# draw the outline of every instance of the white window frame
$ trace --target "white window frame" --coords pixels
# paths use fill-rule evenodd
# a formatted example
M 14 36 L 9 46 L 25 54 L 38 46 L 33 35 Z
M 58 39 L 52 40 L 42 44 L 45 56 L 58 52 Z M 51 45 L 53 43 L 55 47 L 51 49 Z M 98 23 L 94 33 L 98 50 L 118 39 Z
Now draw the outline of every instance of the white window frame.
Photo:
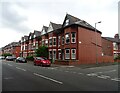
M 49 47 L 53 46 L 52 45 L 52 38 L 49 38 Z M 50 41 L 51 39 L 51 43 L 50 45 Z
M 57 55 L 56 50 L 57 49 L 53 49 L 53 58 L 55 61 L 56 58 L 56 53 Z M 54 55 L 54 53 L 55 53 L 55 54 Z
M 71 49 L 71 59 L 76 59 L 76 53 L 76 49 L 75 49 Z M 73 53 L 73 50 L 75 51 L 75 53 Z M 75 57 L 74 58 L 74 56 L 75 56 Z
M 52 50 L 49 50 L 49 59 L 52 59 Z M 50 53 L 51 51 L 51 55 Z
M 68 44 L 70 43 L 70 33 L 66 33 L 65 36 L 65 43 Z M 69 42 L 66 42 L 67 38 L 66 36 L 68 35 L 69 36 L 68 40 L 69 38 Z
M 73 32 L 71 34 L 71 43 L 76 43 L 76 34 L 77 33 Z M 72 37 L 72 34 L 75 34 L 75 37 Z M 74 38 L 74 42 L 72 41 Z
M 70 49 L 65 49 L 65 59 L 70 59 L 70 53 Z M 69 53 L 66 53 L 67 50 L 69 50 Z M 69 57 L 67 57 L 68 55 Z
M 56 45 L 57 41 L 56 43 L 56 37 L 53 37 L 52 41 L 53 39 L 53 46 L 57 46 Z M 55 40 L 55 41 L 54 42 L 54 40 Z M 55 45 L 54 44 L 55 42 Z
M 65 26 L 69 25 L 69 21 L 71 20 L 67 19 L 66 18 L 65 25 Z

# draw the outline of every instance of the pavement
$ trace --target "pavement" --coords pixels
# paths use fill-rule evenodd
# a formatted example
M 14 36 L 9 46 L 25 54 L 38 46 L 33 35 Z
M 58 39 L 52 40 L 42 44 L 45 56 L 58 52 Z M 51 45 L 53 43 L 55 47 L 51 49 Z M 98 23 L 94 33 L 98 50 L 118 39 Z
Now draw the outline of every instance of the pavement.
M 116 62 L 110 63 L 112 62 L 107 62 L 109 63 L 105 63 L 91 64 L 87 64 L 73 65 L 61 65 L 52 63 L 51 66 L 54 67 L 75 67 L 82 68 L 82 69 L 86 68 L 99 67 L 106 66 L 115 65 L 119 65 L 120 63 Z M 33 61 L 29 61 L 26 63 L 30 64 L 33 64 Z

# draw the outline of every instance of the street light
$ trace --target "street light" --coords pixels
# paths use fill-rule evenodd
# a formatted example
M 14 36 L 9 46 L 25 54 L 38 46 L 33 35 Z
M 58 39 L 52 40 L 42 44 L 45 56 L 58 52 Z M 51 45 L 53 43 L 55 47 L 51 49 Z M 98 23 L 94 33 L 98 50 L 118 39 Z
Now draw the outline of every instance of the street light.
M 97 50 L 97 33 L 96 28 L 96 24 L 101 23 L 101 21 L 97 22 L 95 24 L 95 32 L 96 44 L 96 64 L 98 64 L 97 59 L 98 55 Z

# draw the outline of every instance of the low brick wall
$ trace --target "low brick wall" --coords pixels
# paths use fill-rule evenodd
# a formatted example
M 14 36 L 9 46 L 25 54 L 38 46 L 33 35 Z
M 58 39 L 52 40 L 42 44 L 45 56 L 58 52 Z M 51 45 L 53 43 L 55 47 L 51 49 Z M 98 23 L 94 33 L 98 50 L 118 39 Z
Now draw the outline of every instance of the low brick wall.
M 79 62 L 79 60 L 55 60 L 54 64 L 65 65 L 72 65 L 85 64 L 96 64 L 96 63 L 95 59 L 92 63 L 91 61 L 86 62 L 82 61 L 84 62 Z M 97 63 L 113 63 L 114 61 L 113 56 L 102 56 L 98 57 L 97 61 L 99 62 Z M 120 63 L 120 60 L 119 61 Z

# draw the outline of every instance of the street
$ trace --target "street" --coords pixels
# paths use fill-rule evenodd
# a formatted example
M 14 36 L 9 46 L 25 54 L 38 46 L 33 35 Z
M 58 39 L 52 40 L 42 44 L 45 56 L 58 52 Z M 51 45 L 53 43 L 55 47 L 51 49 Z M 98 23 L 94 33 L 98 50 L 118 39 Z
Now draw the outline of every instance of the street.
M 18 63 L 11 61 L 4 61 L 3 59 L 2 66 L 2 89 L 3 93 L 5 91 L 118 91 L 118 83 L 120 82 L 120 78 L 118 78 L 118 65 L 114 65 L 99 67 L 87 68 L 83 69 L 78 67 L 72 66 L 54 66 L 48 67 L 34 66 L 33 64 L 25 63 Z

